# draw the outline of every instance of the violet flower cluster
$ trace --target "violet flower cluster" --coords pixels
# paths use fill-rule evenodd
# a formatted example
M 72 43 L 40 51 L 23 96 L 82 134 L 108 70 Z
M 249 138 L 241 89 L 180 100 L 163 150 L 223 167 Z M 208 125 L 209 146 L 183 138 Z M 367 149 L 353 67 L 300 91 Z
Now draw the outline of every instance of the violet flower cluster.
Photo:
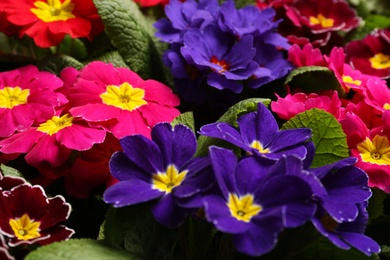
M 241 9 L 235 7 L 234 1 L 228 0 L 220 6 L 217 0 L 184 1 L 172 0 L 165 7 L 166 18 L 162 18 L 155 23 L 157 30 L 156 35 L 161 41 L 170 43 L 170 48 L 163 54 L 163 63 L 171 69 L 178 93 L 185 99 L 192 102 L 201 103 L 205 101 L 208 86 L 221 90 L 228 90 L 234 93 L 241 93 L 245 86 L 251 88 L 258 88 L 267 83 L 284 76 L 292 69 L 290 63 L 284 59 L 282 50 L 290 47 L 286 39 L 275 32 L 280 21 L 274 21 L 275 11 L 271 8 L 260 11 L 256 6 L 247 6 Z
M 314 147 L 311 141 L 311 130 L 303 128 L 299 129 L 279 130 L 275 119 L 265 105 L 258 103 L 258 110 L 239 117 L 238 122 L 239 130 L 226 123 L 215 123 L 203 126 L 200 130 L 200 134 L 225 140 L 242 149 L 246 153 L 239 157 L 232 151 L 225 148 L 214 146 L 209 146 L 209 155 L 205 157 L 194 157 L 197 145 L 194 133 L 187 127 L 180 124 L 173 127 L 168 123 L 159 123 L 152 130 L 152 140 L 140 135 L 128 136 L 120 140 L 124 152 L 117 152 L 111 157 L 110 170 L 119 181 L 104 192 L 104 200 L 117 208 L 153 200 L 152 212 L 156 220 L 167 227 L 175 228 L 180 226 L 187 217 L 194 216 L 199 209 L 204 209 L 205 219 L 217 230 L 230 236 L 237 251 L 252 256 L 264 255 L 269 252 L 276 246 L 279 236 L 284 229 L 297 227 L 309 222 L 324 236 L 337 246 L 344 249 L 355 248 L 367 255 L 379 252 L 380 248 L 376 242 L 363 234 L 369 218 L 366 209 L 368 201 L 372 194 L 367 184 L 368 180 L 366 173 L 353 165 L 357 161 L 353 158 L 347 158 L 331 164 L 316 168 L 310 168 L 314 153 Z

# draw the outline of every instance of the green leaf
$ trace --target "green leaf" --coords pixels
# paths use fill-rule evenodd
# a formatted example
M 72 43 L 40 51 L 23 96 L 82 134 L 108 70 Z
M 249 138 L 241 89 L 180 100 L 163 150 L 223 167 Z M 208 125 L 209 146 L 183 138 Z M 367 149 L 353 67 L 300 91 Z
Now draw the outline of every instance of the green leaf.
M 28 254 L 25 260 L 81 260 L 79 259 L 88 260 L 110 260 L 114 259 L 119 260 L 136 260 L 140 258 L 125 251 L 121 249 L 111 246 L 106 243 L 102 241 L 98 241 L 90 239 L 71 239 L 67 241 L 56 242 L 45 246 L 40 247 Z
M 109 208 L 104 225 L 104 233 L 105 241 L 116 246 L 118 246 L 133 254 L 139 255 L 144 259 L 178 259 L 172 257 L 172 250 L 177 242 L 178 236 L 176 230 L 168 229 L 156 222 L 151 213 L 151 203 L 145 203 L 121 208 Z
M 173 120 L 171 123 L 172 126 L 174 126 L 178 124 L 182 124 L 188 126 L 195 134 L 195 126 L 193 112 L 189 111 L 181 114 L 175 118 Z
M 375 14 L 368 16 L 365 20 L 366 24 L 364 25 L 367 27 L 371 30 L 373 30 L 376 28 L 386 28 L 390 27 L 390 18 L 387 16 Z
M 368 260 L 366 259 L 379 260 L 379 255 L 375 254 L 369 257 L 357 250 L 353 248 L 346 250 L 341 249 L 332 244 L 329 240 L 324 237 L 320 237 L 312 243 L 311 242 L 310 246 L 303 251 L 292 258 L 294 260 L 309 260 L 313 259 L 320 260 L 327 260 L 332 259 L 339 260 Z
M 371 188 L 371 189 L 373 193 L 370 199 L 369 198 L 369 203 L 367 209 L 367 210 L 369 214 L 369 221 L 370 221 L 378 217 L 383 214 L 384 207 L 383 203 L 384 199 L 388 197 L 388 195 L 383 191 L 377 188 Z
M 94 0 L 94 2 L 99 14 L 103 21 L 107 34 L 129 68 L 138 73 L 142 78 L 147 79 L 152 78 L 164 82 L 168 82 L 165 74 L 166 70 L 162 63 L 161 54 L 156 46 L 152 33 L 151 23 L 143 16 L 135 2 L 126 0 Z
M 235 5 L 237 8 L 241 8 L 249 5 L 255 5 L 256 1 L 254 0 L 235 0 L 234 3 L 235 1 Z
M 83 60 L 86 58 L 87 54 L 87 50 L 83 42 L 79 39 L 72 38 L 68 35 L 67 34 L 59 46 L 60 52 L 61 54 L 65 54 L 74 58 L 78 60 Z
M 310 93 L 329 90 L 337 90 L 341 96 L 343 94 L 343 90 L 339 82 L 332 71 L 325 67 L 317 66 L 305 66 L 297 68 L 290 72 L 286 79 L 285 84 L 290 86 L 291 89 L 296 88 L 302 89 L 301 90 L 306 93 Z
M 349 157 L 349 150 L 347 145 L 346 136 L 342 129 L 340 123 L 336 120 L 334 116 L 320 109 L 314 108 L 296 115 L 283 125 L 281 129 L 303 128 L 307 127 L 312 129 L 312 140 L 315 146 L 315 154 L 312 167 L 318 167 L 335 162 L 341 159 Z
M 83 68 L 83 64 L 78 61 L 72 57 L 63 54 L 61 55 L 56 55 L 48 56 L 37 63 L 37 67 L 41 70 L 43 70 L 48 71 L 57 75 L 59 75 L 61 71 L 67 67 L 73 67 L 79 70 L 79 69 Z
M 216 122 L 225 122 L 230 124 L 236 127 L 238 126 L 237 122 L 237 118 L 242 115 L 246 114 L 250 112 L 257 111 L 257 104 L 262 103 L 268 107 L 271 101 L 270 99 L 256 98 L 250 98 L 252 99 L 247 99 L 239 102 L 228 109 Z M 208 154 L 208 150 L 209 146 L 214 145 L 224 147 L 226 147 L 230 149 L 234 149 L 234 146 L 231 145 L 222 140 L 205 136 L 199 136 L 198 141 L 198 149 L 195 156 L 205 156 Z
M 0 169 L 1 173 L 5 176 L 10 176 L 23 178 L 24 180 L 24 177 L 21 172 L 14 168 L 7 166 L 3 164 L 0 164 Z
M 116 67 L 121 67 L 128 68 L 127 64 L 126 63 L 121 56 L 118 51 L 112 51 L 104 53 L 102 56 L 101 56 L 96 59 L 104 62 L 113 64 Z

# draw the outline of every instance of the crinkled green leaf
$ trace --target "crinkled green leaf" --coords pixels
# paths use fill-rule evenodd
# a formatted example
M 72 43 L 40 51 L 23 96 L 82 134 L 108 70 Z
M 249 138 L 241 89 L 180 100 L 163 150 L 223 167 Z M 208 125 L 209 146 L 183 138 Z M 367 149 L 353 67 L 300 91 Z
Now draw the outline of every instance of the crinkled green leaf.
M 104 62 L 113 64 L 116 67 L 124 67 L 124 68 L 128 67 L 126 63 L 121 56 L 118 51 L 112 51 L 104 53 L 102 56 L 101 56 L 96 59 Z
M 137 256 L 129 253 L 120 248 L 114 247 L 102 241 L 98 241 L 90 239 L 72 239 L 65 241 L 57 242 L 44 246 L 38 248 L 27 255 L 26 260 L 87 260 L 113 260 L 111 259 L 120 260 L 131 260 L 142 259 Z
M 250 98 L 252 99 L 247 99 L 239 102 L 228 109 L 216 122 L 225 122 L 230 124 L 236 127 L 238 126 L 237 122 L 237 118 L 242 115 L 246 114 L 250 112 L 257 111 L 257 104 L 262 103 L 267 106 L 269 105 L 271 101 L 270 99 L 256 98 Z M 198 149 L 195 156 L 204 156 L 208 154 L 208 150 L 209 146 L 213 145 L 225 147 L 232 149 L 234 149 L 234 147 L 222 140 L 210 137 L 203 136 L 199 136 L 198 141 Z
M 48 71 L 57 75 L 59 75 L 62 70 L 67 67 L 73 67 L 77 69 L 79 69 L 83 68 L 83 64 L 74 58 L 67 55 L 62 54 L 60 55 L 55 55 L 49 56 L 41 60 L 37 63 L 38 69 Z
M 161 59 L 161 54 L 155 44 L 155 40 L 151 34 L 153 30 L 150 23 L 145 18 L 134 1 L 124 0 L 93 0 L 103 21 L 105 28 L 107 34 L 129 68 L 138 73 L 142 78 L 147 79 L 152 78 L 166 83 L 167 79 L 165 73 L 166 72 Z
M 194 119 L 193 112 L 189 111 L 181 114 L 175 118 L 173 120 L 171 123 L 172 126 L 174 126 L 178 124 L 182 124 L 188 126 L 195 134 L 195 124 Z
M 171 255 L 177 241 L 178 235 L 176 230 L 169 229 L 156 222 L 151 213 L 150 203 L 145 203 L 121 208 L 109 208 L 104 225 L 104 233 L 105 241 L 109 243 L 122 248 L 129 252 L 140 256 L 144 259 L 176 259 Z
M 388 16 L 375 14 L 373 15 L 371 15 L 365 19 L 366 24 L 364 25 L 367 27 L 371 29 L 372 30 L 376 28 L 386 28 L 390 27 L 390 19 Z
M 303 92 L 308 93 L 330 90 L 337 90 L 341 95 L 343 92 L 342 87 L 332 71 L 325 67 L 317 66 L 306 66 L 297 68 L 290 72 L 286 79 L 285 84 L 290 86 L 291 89 L 298 88 L 302 90 Z
M 20 171 L 14 168 L 7 166 L 4 164 L 0 164 L 0 169 L 1 173 L 5 176 L 11 176 L 24 178 L 24 177 Z
M 346 136 L 342 129 L 341 124 L 336 120 L 334 116 L 320 109 L 314 108 L 296 115 L 283 125 L 281 129 L 302 128 L 307 127 L 312 129 L 312 140 L 315 146 L 315 154 L 312 167 L 317 167 L 336 162 L 341 159 L 349 157 L 349 151 L 346 140 Z

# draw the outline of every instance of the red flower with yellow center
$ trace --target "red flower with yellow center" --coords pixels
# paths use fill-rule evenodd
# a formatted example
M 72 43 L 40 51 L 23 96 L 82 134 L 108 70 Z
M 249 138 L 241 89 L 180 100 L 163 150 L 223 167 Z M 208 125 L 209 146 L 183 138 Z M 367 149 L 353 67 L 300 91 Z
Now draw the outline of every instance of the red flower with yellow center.
M 19 26 L 19 36 L 27 35 L 34 39 L 35 43 L 42 48 L 58 45 L 68 33 L 73 38 L 87 37 L 91 39 L 95 35 L 99 34 L 103 29 L 103 25 L 92 0 L 20 0 L 16 1 L 12 0 L 3 0 L 0 4 L 0 10 L 4 10 L 7 21 L 13 26 Z M 4 31 L 8 28 L 2 28 Z
M 36 243 L 41 245 L 45 245 L 57 241 L 68 239 L 74 232 L 74 231 L 58 223 L 65 221 L 69 216 L 71 208 L 69 204 L 67 204 L 62 196 L 57 196 L 50 198 L 47 197 L 43 189 L 39 186 L 32 186 L 25 182 L 24 184 L 20 184 L 7 191 L 2 191 L 0 186 L 0 232 L 9 238 L 8 245 L 12 247 L 25 244 L 32 244 Z

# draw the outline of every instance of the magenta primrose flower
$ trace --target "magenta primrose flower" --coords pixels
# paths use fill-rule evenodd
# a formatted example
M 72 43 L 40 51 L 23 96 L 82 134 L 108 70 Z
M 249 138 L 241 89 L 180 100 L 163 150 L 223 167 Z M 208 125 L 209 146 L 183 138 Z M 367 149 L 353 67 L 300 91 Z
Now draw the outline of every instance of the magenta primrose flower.
M 18 131 L 24 131 L 35 122 L 40 123 L 55 114 L 55 108 L 59 103 L 58 94 L 54 91 L 64 84 L 58 77 L 48 72 L 39 71 L 35 66 L 30 65 L 10 71 L 0 73 L 0 137 L 7 137 Z
M 63 77 L 74 78 L 70 75 L 79 74 L 69 94 L 70 106 L 73 107 L 69 110 L 72 116 L 77 117 L 81 117 L 90 123 L 103 128 L 119 139 L 125 136 L 133 134 L 141 134 L 150 137 L 151 127 L 159 122 L 170 121 L 181 113 L 174 107 L 180 104 L 179 98 L 175 95 L 169 87 L 155 80 L 144 80 L 134 72 L 126 68 L 116 68 L 111 64 L 97 61 L 91 63 L 86 66 L 79 72 L 72 68 L 65 69 L 60 76 Z
M 28 153 L 25 157 L 27 163 L 33 166 L 38 166 L 42 163 L 47 163 L 52 167 L 57 167 L 64 163 L 69 156 L 72 150 L 82 151 L 90 149 L 96 143 L 103 143 L 106 133 L 103 129 L 91 128 L 83 119 L 73 117 L 67 113 L 59 116 L 54 116 L 46 121 L 36 126 L 31 127 L 23 132 L 17 133 L 8 138 L 4 139 L 0 141 L 0 151 L 5 154 L 24 153 Z
M 64 198 L 59 195 L 54 197 L 48 198 L 41 186 L 36 185 L 32 186 L 26 182 L 20 184 L 20 179 L 1 175 L 0 176 L 2 183 L 19 183 L 10 189 L 4 190 L 0 186 L 0 233 L 8 238 L 8 245 L 14 247 L 19 245 L 34 244 L 45 245 L 57 241 L 66 240 L 71 237 L 74 231 L 60 224 L 68 218 L 71 210 L 70 204 L 66 203 Z

